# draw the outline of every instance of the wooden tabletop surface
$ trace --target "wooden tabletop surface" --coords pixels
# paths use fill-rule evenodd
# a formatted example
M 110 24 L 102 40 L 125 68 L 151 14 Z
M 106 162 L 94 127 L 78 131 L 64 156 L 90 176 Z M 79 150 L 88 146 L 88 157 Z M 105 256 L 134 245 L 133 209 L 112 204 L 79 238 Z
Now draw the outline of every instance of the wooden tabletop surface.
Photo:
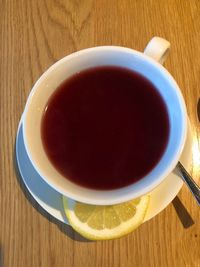
M 51 266 L 82 267 L 144 267 L 148 266 L 157 267 L 175 266 L 200 267 L 200 215 L 199 208 L 185 185 L 172 203 L 156 217 L 145 223 L 134 232 L 120 239 L 109 241 L 89 242 L 81 237 L 68 226 L 58 222 L 45 212 L 30 195 L 16 172 L 15 157 L 15 140 L 18 124 L 28 95 L 34 83 L 47 68 L 62 57 L 78 50 L 89 47 L 103 45 L 121 45 L 143 51 L 148 41 L 154 36 L 159 36 L 171 41 L 171 50 L 165 66 L 173 76 L 179 85 L 184 96 L 192 129 L 193 141 L 191 149 L 193 153 L 192 167 L 190 172 L 199 183 L 200 163 L 200 96 L 200 0 L 194 0 L 95 0 L 2 0 L 0 11 L 0 147 L 1 151 L 0 156 L 0 267 L 47 267 Z

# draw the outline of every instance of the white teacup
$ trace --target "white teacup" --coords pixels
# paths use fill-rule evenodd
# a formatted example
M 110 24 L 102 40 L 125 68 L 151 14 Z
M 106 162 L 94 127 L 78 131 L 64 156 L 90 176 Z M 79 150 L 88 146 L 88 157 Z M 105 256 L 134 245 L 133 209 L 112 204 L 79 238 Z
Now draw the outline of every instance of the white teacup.
M 177 84 L 172 77 L 162 65 L 157 62 L 163 63 L 169 49 L 170 44 L 165 40 L 155 36 L 149 43 L 147 47 L 143 53 L 124 47 L 108 46 L 96 47 L 83 50 L 67 56 L 57 62 L 48 69 L 39 79 L 35 84 L 28 98 L 23 115 L 23 131 L 25 146 L 29 157 L 36 170 L 45 181 L 56 190 L 62 194 L 78 201 L 92 204 L 103 205 L 108 205 L 120 203 L 143 195 L 151 191 L 162 182 L 165 178 L 175 167 L 179 159 L 185 143 L 187 130 L 187 114 L 184 100 Z M 167 106 L 170 124 L 170 133 L 167 147 L 161 159 L 153 170 L 140 180 L 133 184 L 119 189 L 111 190 L 95 190 L 82 187 L 72 182 L 61 175 L 54 167 L 49 160 L 43 148 L 40 129 L 43 112 L 49 98 L 52 94 L 63 81 L 75 73 L 88 68 L 104 65 L 111 65 L 125 67 L 140 73 L 151 81 L 161 94 Z

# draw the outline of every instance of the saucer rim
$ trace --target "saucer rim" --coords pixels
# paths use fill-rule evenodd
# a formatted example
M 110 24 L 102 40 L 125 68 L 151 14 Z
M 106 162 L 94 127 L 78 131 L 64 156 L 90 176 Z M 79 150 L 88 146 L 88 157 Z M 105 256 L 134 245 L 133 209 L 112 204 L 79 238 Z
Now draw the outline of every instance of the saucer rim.
M 22 127 L 23 119 L 23 113 L 20 121 L 18 127 L 16 138 L 16 146 L 15 144 L 16 150 L 15 155 L 18 168 L 21 178 L 23 181 L 26 187 L 31 195 L 44 210 L 53 217 L 62 222 L 62 223 L 69 224 L 65 215 L 64 215 L 62 203 L 62 194 L 61 194 L 51 187 L 52 191 L 53 190 L 59 195 L 60 199 L 59 209 L 58 212 L 53 211 L 53 208 L 49 206 L 41 200 L 38 196 L 34 194 L 30 187 L 27 184 L 27 179 L 23 174 L 23 170 L 20 168 L 22 167 L 20 163 L 19 156 L 19 150 L 18 152 L 19 144 L 19 137 L 20 127 Z M 171 193 L 169 198 L 165 198 L 165 204 L 160 205 L 160 208 L 155 211 L 150 211 L 148 210 L 143 223 L 151 219 L 157 215 L 162 211 L 169 205 L 179 192 L 183 185 L 183 182 L 179 176 L 180 182 L 179 180 L 179 184 L 176 185 L 176 189 L 172 195 Z M 170 177 L 173 173 L 171 172 L 166 178 L 165 180 L 158 185 L 155 189 L 150 192 L 149 191 L 150 198 L 151 200 L 151 195 L 155 194 L 156 190 L 161 191 L 159 190 L 168 177 Z M 185 146 L 189 139 L 192 135 L 190 123 L 189 118 L 188 121 L 188 135 L 186 139 Z M 184 165 L 188 165 L 191 163 L 192 159 L 192 151 L 188 158 L 187 163 L 184 163 Z M 47 187 L 48 186 L 49 186 L 39 175 L 38 173 L 39 178 L 43 180 Z M 185 153 L 184 149 L 183 147 L 183 151 L 181 155 Z M 33 165 L 31 164 L 35 172 L 36 172 L 36 171 Z M 29 157 L 27 157 L 29 161 L 30 161 Z M 23 142 L 24 142 L 24 138 L 22 137 L 23 138 Z

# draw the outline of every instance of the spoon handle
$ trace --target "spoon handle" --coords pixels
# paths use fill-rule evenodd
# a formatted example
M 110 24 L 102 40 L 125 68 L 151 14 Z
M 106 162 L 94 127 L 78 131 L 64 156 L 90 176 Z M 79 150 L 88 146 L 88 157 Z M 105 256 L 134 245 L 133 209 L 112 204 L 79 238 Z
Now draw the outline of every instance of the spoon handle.
M 178 170 L 183 180 L 186 184 L 192 193 L 196 200 L 199 206 L 200 204 L 200 188 L 193 179 L 183 166 L 180 162 L 178 162 L 177 167 Z

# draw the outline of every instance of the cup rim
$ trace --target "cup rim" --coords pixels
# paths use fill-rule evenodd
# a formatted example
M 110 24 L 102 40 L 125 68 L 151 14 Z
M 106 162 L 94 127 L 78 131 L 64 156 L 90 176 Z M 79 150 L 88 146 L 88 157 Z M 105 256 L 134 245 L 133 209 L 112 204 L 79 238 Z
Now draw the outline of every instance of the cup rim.
M 187 131 L 187 113 L 186 109 L 185 102 L 182 95 L 178 85 L 169 72 L 160 64 L 148 56 L 141 52 L 129 48 L 118 46 L 98 46 L 84 49 L 73 53 L 64 57 L 49 67 L 40 77 L 33 86 L 26 103 L 22 118 L 23 133 L 25 146 L 28 155 L 32 163 L 36 170 L 39 174 L 44 180 L 46 182 L 57 191 L 64 195 L 81 202 L 92 204 L 103 205 L 108 205 L 115 204 L 127 201 L 136 197 L 141 196 L 151 191 L 161 183 L 164 179 L 175 167 L 180 157 L 184 147 L 186 139 Z M 84 197 L 81 195 L 72 193 L 65 188 L 60 187 L 56 182 L 51 180 L 43 175 L 43 171 L 39 169 L 31 153 L 29 144 L 28 144 L 26 136 L 26 116 L 29 110 L 30 103 L 35 92 L 39 90 L 41 82 L 47 78 L 58 66 L 66 61 L 70 60 L 83 54 L 96 50 L 94 51 L 107 50 L 113 50 L 126 52 L 137 55 L 148 61 L 161 71 L 171 82 L 176 89 L 177 94 L 179 99 L 181 103 L 182 113 L 182 121 L 183 129 L 178 148 L 171 162 L 167 167 L 163 173 L 154 182 L 148 185 L 142 190 L 138 193 L 131 193 L 130 188 L 136 184 L 132 184 L 127 186 L 119 189 L 107 190 L 102 190 L 86 189 L 89 191 L 95 193 L 100 192 L 103 198 L 95 199 L 91 198 L 89 195 Z M 116 197 L 114 194 L 123 190 L 124 194 Z M 112 199 L 106 200 L 105 196 L 112 194 Z M 84 188 L 78 185 L 76 186 L 79 190 Z

